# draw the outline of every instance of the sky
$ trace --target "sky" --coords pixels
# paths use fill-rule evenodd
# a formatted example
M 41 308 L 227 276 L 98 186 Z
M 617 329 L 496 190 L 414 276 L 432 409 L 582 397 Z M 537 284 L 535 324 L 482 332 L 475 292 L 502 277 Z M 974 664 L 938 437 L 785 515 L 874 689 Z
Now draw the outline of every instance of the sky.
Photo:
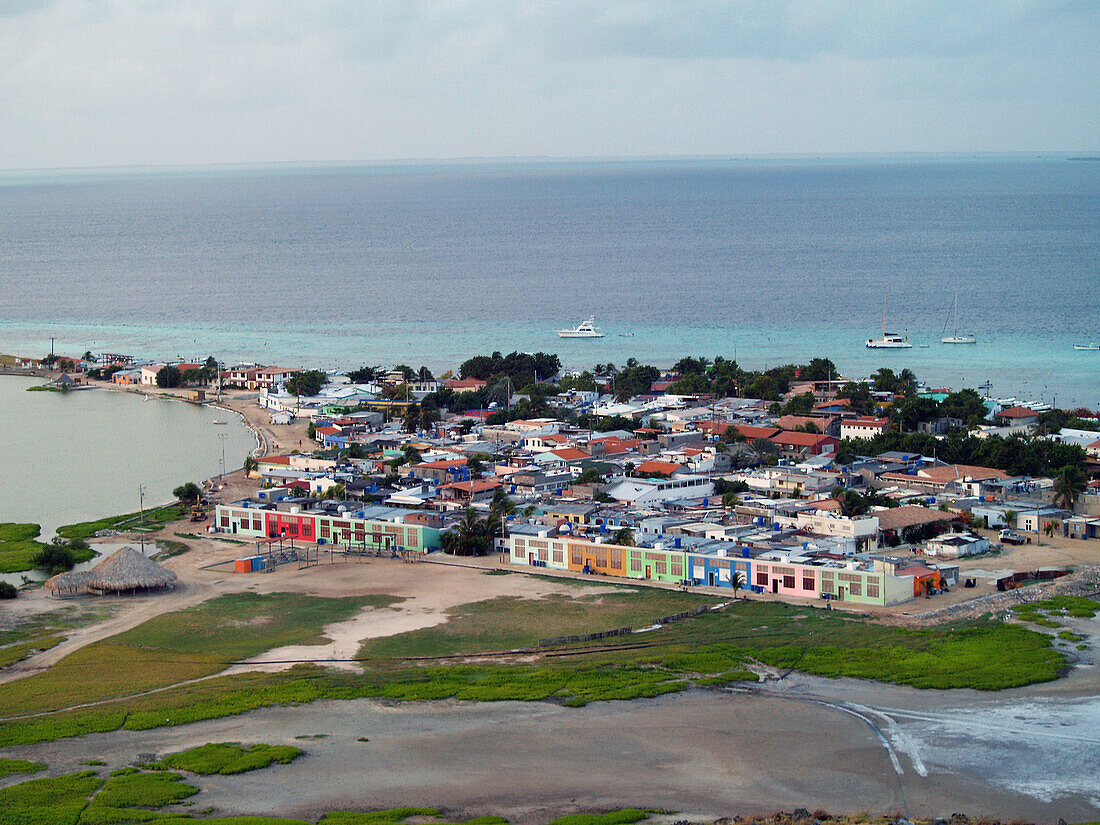
M 485 157 L 623 157 L 924 152 L 1091 152 L 1100 148 L 1100 2 L 1061 0 L 883 0 L 874 3 L 843 0 L 437 0 L 313 0 L 277 2 L 238 0 L 0 0 L 0 169 L 233 163 L 322 162 Z

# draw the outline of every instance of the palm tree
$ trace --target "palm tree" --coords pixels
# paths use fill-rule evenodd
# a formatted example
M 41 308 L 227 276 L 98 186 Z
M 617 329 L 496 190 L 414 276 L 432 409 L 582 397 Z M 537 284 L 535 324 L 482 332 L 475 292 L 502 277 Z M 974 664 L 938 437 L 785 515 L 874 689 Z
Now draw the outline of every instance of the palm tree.
M 1072 465 L 1066 465 L 1057 475 L 1054 480 L 1054 502 L 1056 506 L 1072 511 L 1078 497 L 1085 489 L 1087 485 L 1087 480 L 1084 472 L 1080 467 Z
M 745 585 L 745 576 L 741 571 L 737 570 L 731 572 L 731 588 L 736 591 L 742 589 Z
M 626 546 L 634 546 L 635 544 L 632 530 L 628 527 L 621 527 L 612 537 L 611 543 L 615 545 Z
M 1013 510 L 1006 510 L 1004 513 L 1004 523 L 1006 528 L 1014 528 L 1018 513 Z

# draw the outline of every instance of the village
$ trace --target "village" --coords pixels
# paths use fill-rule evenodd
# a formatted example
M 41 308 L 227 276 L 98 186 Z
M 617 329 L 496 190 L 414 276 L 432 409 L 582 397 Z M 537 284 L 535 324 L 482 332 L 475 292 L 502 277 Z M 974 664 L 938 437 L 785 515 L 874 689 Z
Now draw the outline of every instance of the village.
M 1050 427 L 1056 412 L 922 386 L 906 371 L 882 370 L 864 382 L 840 378 L 826 359 L 770 375 L 739 372 L 734 380 L 772 398 L 714 393 L 731 362 L 685 359 L 669 372 L 632 364 L 559 375 L 556 355 L 497 354 L 473 358 L 438 380 L 427 370 L 367 368 L 342 375 L 251 364 L 222 369 L 215 361 L 143 365 L 124 355 L 83 362 L 85 376 L 58 380 L 94 383 L 96 377 L 137 391 L 181 390 L 195 402 L 222 400 L 243 411 L 264 436 L 237 483 L 211 485 L 212 531 L 255 543 L 254 551 L 235 561 L 238 572 L 270 571 L 280 564 L 379 555 L 409 558 L 440 552 L 537 572 L 610 577 L 691 589 L 820 602 L 826 606 L 887 607 L 922 597 L 958 599 L 1068 574 L 1072 567 L 1038 552 L 1045 538 L 1093 540 L 1100 536 L 1100 482 L 1087 480 L 1100 466 L 1100 434 L 1089 411 L 1076 411 L 1072 426 Z M 1075 455 L 1079 466 L 1016 474 L 1003 458 L 999 468 L 937 459 L 936 444 L 952 434 L 1019 445 L 1042 439 L 1059 450 L 1051 466 Z M 980 582 L 960 561 L 995 557 L 1007 546 L 1035 543 L 1037 565 L 1001 574 Z M 902 439 L 907 429 L 932 450 L 882 449 L 889 435 Z

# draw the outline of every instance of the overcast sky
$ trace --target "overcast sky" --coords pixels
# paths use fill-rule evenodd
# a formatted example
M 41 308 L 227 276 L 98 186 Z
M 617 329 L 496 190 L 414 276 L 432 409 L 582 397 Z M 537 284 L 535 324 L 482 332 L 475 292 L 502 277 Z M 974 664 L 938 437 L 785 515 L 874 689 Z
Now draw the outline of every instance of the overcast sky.
M 842 0 L 636 0 L 499 0 L 438 2 L 354 0 L 194 0 L 0 0 L 0 168 L 519 156 L 623 156 L 930 151 L 1090 151 L 1100 148 L 1100 0 L 849 2 Z

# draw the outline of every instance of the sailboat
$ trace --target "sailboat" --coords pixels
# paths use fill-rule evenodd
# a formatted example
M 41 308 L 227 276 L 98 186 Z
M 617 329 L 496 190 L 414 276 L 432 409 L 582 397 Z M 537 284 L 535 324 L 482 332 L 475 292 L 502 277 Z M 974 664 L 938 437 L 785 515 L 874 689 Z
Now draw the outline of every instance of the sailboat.
M 951 320 L 950 315 L 945 322 L 944 327 L 941 333 L 941 342 L 945 344 L 976 344 L 976 338 L 971 335 L 964 335 L 960 336 L 958 333 L 958 297 L 956 292 L 954 302 L 954 327 L 952 336 L 945 336 L 948 322 Z
M 908 341 L 907 337 L 903 337 L 894 333 L 887 332 L 887 325 L 886 296 L 884 293 L 884 325 L 882 338 L 878 339 L 868 338 L 865 343 L 866 348 L 912 348 L 913 345 Z

